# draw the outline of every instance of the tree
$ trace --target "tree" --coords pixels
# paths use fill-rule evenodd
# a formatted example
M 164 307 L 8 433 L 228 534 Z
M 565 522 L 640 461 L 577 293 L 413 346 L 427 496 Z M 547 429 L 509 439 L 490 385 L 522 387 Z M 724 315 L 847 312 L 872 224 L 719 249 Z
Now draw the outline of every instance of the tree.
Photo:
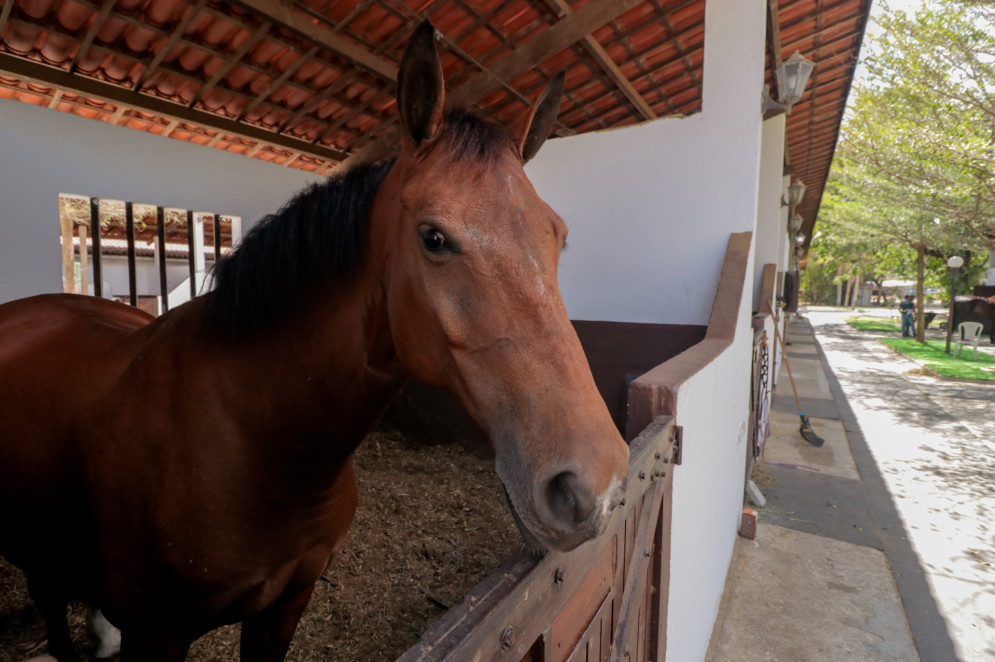
M 827 245 L 852 263 L 869 264 L 881 272 L 884 256 L 896 260 L 902 253 L 915 252 L 918 310 L 917 339 L 924 340 L 923 307 L 927 256 L 995 250 L 995 14 L 995 9 L 962 0 L 941 0 L 910 15 L 887 11 L 879 20 L 883 28 L 881 36 L 871 41 L 866 80 L 855 85 L 853 101 L 844 124 L 820 212 L 820 230 L 829 226 L 835 239 Z M 860 252 L 860 260 L 849 257 Z

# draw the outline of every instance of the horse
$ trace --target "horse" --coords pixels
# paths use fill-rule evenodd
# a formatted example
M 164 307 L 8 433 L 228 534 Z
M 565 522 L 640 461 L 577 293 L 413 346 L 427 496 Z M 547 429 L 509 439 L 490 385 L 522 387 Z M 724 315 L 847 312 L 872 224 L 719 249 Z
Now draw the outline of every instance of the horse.
M 558 290 L 557 265 L 568 228 L 532 187 L 522 168 L 550 134 L 562 96 L 563 75 L 557 76 L 529 109 L 507 127 L 466 109 L 445 109 L 443 76 L 431 23 L 425 21 L 410 36 L 399 67 L 397 101 L 402 139 L 398 155 L 312 185 L 254 226 L 229 257 L 216 264 L 213 290 L 155 319 L 138 310 L 99 298 L 64 294 L 41 295 L 0 305 L 0 553 L 25 573 L 31 596 L 45 618 L 50 653 L 62 662 L 77 660 L 66 621 L 66 602 L 80 599 L 97 608 L 120 632 L 122 662 L 183 661 L 193 640 L 220 625 L 241 622 L 241 661 L 282 661 L 316 582 L 347 535 L 358 497 L 350 457 L 409 377 L 449 390 L 487 435 L 511 511 L 527 548 L 570 550 L 599 535 L 624 494 L 629 453 L 600 396 Z

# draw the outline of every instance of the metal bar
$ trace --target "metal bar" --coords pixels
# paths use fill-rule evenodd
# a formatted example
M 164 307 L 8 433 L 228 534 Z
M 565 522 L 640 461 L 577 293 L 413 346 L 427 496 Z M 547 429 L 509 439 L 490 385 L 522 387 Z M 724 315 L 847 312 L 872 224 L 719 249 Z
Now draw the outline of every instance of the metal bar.
M 129 201 L 126 204 L 126 230 L 128 269 L 129 283 L 129 295 L 130 305 L 136 308 L 138 303 L 137 290 L 136 259 L 135 252 L 135 231 L 134 226 L 133 203 Z
M 32 82 L 130 108 L 159 115 L 167 119 L 201 126 L 250 140 L 262 142 L 336 161 L 343 161 L 349 156 L 340 151 L 269 131 L 259 127 L 237 122 L 203 110 L 193 109 L 168 101 L 137 92 L 95 79 L 72 75 L 65 71 L 5 53 L 0 53 L 0 70 L 28 82 Z
M 168 287 L 166 256 L 166 236 L 165 231 L 164 208 L 158 205 L 156 212 L 157 230 L 157 254 L 159 265 L 160 294 L 162 299 L 162 313 L 167 312 L 169 308 L 168 299 L 169 292 Z
M 213 240 L 214 246 L 215 266 L 221 258 L 221 218 L 219 214 L 214 214 L 214 219 L 213 224 L 214 232 Z
M 90 197 L 90 230 L 92 245 L 92 254 L 94 293 L 96 297 L 103 297 L 102 286 L 101 242 L 100 210 L 99 205 L 99 198 Z
M 194 230 L 194 212 L 188 209 L 186 213 L 187 223 L 188 264 L 189 273 L 190 293 L 191 300 L 196 297 L 197 293 L 195 252 Z

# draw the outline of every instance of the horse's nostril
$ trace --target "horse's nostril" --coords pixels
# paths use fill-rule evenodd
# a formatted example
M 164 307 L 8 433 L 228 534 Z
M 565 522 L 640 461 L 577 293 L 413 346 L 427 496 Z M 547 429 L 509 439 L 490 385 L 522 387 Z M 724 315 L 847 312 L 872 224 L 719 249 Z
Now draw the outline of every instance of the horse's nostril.
M 547 483 L 543 493 L 549 513 L 552 517 L 554 524 L 565 529 L 572 529 L 578 527 L 588 519 L 596 504 L 596 499 L 586 487 L 575 473 L 570 471 L 565 471 L 556 475 Z

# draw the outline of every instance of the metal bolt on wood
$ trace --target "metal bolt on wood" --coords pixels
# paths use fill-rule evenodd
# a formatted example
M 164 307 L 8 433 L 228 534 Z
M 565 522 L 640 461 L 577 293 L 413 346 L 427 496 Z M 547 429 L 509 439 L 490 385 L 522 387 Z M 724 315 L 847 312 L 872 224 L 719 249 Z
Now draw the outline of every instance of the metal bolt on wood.
M 554 576 L 554 581 L 557 585 L 563 582 L 564 574 L 564 568 L 561 566 L 557 567 Z
M 514 630 L 512 626 L 508 626 L 503 632 L 501 636 L 501 642 L 502 650 L 509 650 L 514 644 L 516 639 Z
M 645 472 L 644 471 L 640 471 L 639 474 L 639 478 L 640 480 L 644 480 L 646 476 Z
M 626 498 L 623 497 L 619 502 L 619 506 L 623 508 L 626 504 Z

